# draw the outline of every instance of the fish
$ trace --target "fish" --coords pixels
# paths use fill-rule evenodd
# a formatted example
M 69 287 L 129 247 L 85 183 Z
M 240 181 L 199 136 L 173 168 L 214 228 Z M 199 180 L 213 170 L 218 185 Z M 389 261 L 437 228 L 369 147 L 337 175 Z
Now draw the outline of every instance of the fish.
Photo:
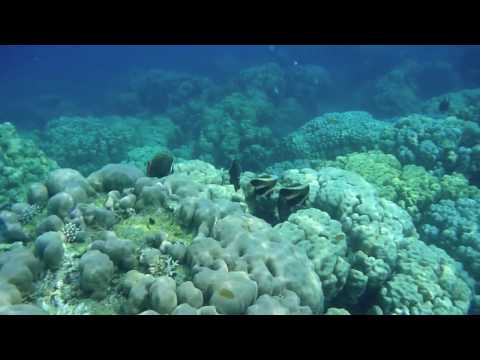
M 255 195 L 258 196 L 267 196 L 272 193 L 273 189 L 275 186 L 278 180 L 278 178 L 268 175 L 262 175 L 257 178 L 251 180 L 250 183 L 253 186 Z
M 242 170 L 239 161 L 236 159 L 234 159 L 229 170 L 230 182 L 234 187 L 235 191 L 238 191 L 240 188 L 240 177 Z
M 310 188 L 309 189 L 309 185 L 303 186 L 299 185 L 286 188 L 280 188 L 279 193 L 277 207 L 279 218 L 282 221 L 286 220 L 292 209 L 302 206 L 308 197 Z
M 469 180 L 470 184 L 478 187 L 479 185 L 480 187 L 480 171 L 476 171 L 478 172 L 474 172 L 471 176 L 470 174 Z
M 450 107 L 450 102 L 448 98 L 444 98 L 439 104 L 438 109 L 440 112 L 445 113 L 449 111 Z
M 162 178 L 166 176 L 170 175 L 174 173 L 174 159 L 169 153 L 163 152 L 165 153 L 157 153 L 152 160 L 147 163 L 146 175 L 149 177 L 153 177 Z
M 7 226 L 5 222 L 1 217 L 0 220 L 0 236 L 5 232 L 7 231 Z
M 149 223 L 150 225 L 154 225 L 155 224 L 155 220 L 151 217 L 149 217 Z

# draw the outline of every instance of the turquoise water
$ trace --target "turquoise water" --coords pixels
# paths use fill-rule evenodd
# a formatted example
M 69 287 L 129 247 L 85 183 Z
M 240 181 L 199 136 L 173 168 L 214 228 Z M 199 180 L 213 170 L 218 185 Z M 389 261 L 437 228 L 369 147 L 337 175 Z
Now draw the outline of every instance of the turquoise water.
M 68 46 L 0 46 L 0 314 L 220 314 L 277 315 L 368 314 L 382 315 L 443 314 L 478 314 L 480 267 L 480 46 L 124 46 Z

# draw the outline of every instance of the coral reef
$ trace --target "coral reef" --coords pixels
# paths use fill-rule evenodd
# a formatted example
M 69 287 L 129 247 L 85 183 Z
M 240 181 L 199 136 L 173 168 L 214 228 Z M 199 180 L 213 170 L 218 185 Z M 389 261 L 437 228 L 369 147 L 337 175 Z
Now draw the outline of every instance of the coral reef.
M 452 117 L 437 119 L 422 115 L 415 114 L 400 119 L 391 127 L 386 128 L 380 139 L 380 148 L 384 151 L 395 155 L 402 164 L 413 164 L 423 166 L 428 170 L 432 170 L 441 175 L 447 173 L 457 172 L 463 174 L 467 179 L 472 180 L 475 185 L 480 171 L 479 165 L 480 153 L 480 127 L 476 123 L 465 121 Z
M 62 166 L 76 169 L 86 176 L 100 167 L 112 163 L 118 163 L 127 159 L 127 153 L 138 146 L 157 146 L 166 147 L 176 134 L 177 128 L 168 118 L 160 117 L 145 119 L 130 117 L 111 116 L 99 118 L 93 117 L 62 117 L 49 121 L 42 138 L 41 145 L 45 152 Z M 136 131 L 132 132 L 133 127 Z
M 274 226 L 285 239 L 292 242 L 307 255 L 322 283 L 326 306 L 342 307 L 353 313 L 363 313 L 374 311 L 385 314 L 404 313 L 467 313 L 473 296 L 470 278 L 462 271 L 461 266 L 440 249 L 426 246 L 419 238 L 411 218 L 403 209 L 391 202 L 380 197 L 375 188 L 361 177 L 351 172 L 331 167 L 324 167 L 317 171 L 309 169 L 287 171 L 278 178 L 281 187 L 292 183 L 309 184 L 311 190 L 305 206 L 319 209 L 301 209 L 290 215 L 289 220 Z M 444 280 L 439 269 L 448 270 L 448 278 Z M 406 280 L 416 284 L 409 287 L 402 285 Z M 423 289 L 437 289 L 425 296 Z M 428 261 L 419 256 L 423 251 Z M 401 291 L 391 290 L 397 287 L 405 288 Z M 423 273 L 431 274 L 424 278 Z
M 224 98 L 212 107 L 205 109 L 201 120 L 202 124 L 200 135 L 194 146 L 194 155 L 202 160 L 213 163 L 217 166 L 229 166 L 232 159 L 239 157 L 243 167 L 257 170 L 265 166 L 272 155 L 275 140 L 270 129 L 265 125 L 272 121 L 274 113 L 272 104 L 256 92 L 254 96 L 249 96 L 239 93 L 235 93 Z
M 360 102 L 370 111 L 376 115 L 382 117 L 402 116 L 420 111 L 422 104 L 422 100 L 440 94 L 446 90 L 454 88 L 458 86 L 459 80 L 458 76 L 452 68 L 451 64 L 439 61 L 427 62 L 422 64 L 412 61 L 406 61 L 372 82 L 364 90 L 359 93 L 362 98 Z
M 472 293 L 467 283 L 463 280 L 459 266 L 445 253 L 439 249 L 432 247 L 430 252 L 418 239 L 417 233 L 410 218 L 405 211 L 387 200 L 379 198 L 372 186 L 356 175 L 352 173 L 332 168 L 323 168 L 318 173 L 319 190 L 314 204 L 342 223 L 342 229 L 349 240 L 352 253 L 351 268 L 344 290 L 344 299 L 360 303 L 363 296 L 378 296 L 383 313 L 396 313 L 398 306 L 391 306 L 391 302 L 383 302 L 385 292 L 389 293 L 389 289 L 396 280 L 405 276 L 418 278 L 422 286 L 411 287 L 406 294 L 393 291 L 391 301 L 406 305 L 410 313 L 467 313 Z M 438 268 L 443 268 L 444 264 L 448 265 L 448 281 L 442 281 L 442 277 L 438 276 Z M 422 288 L 433 288 L 439 290 L 427 296 L 421 292 Z M 433 275 L 428 277 L 423 276 L 427 271 Z M 401 299 L 406 296 L 410 297 L 407 302 Z
M 271 99 L 279 99 L 287 90 L 287 80 L 286 75 L 282 68 L 277 63 L 267 63 L 262 65 L 251 67 L 244 70 L 233 80 L 234 84 L 232 84 L 235 89 L 239 89 L 243 92 L 248 94 L 249 93 L 261 91 Z
M 443 200 L 435 204 L 432 204 L 426 213 L 421 228 L 422 237 L 425 241 L 443 249 L 451 256 L 462 263 L 471 276 L 478 281 L 480 278 L 480 230 L 479 226 L 480 222 L 480 196 L 470 198 L 462 198 L 455 201 L 449 200 Z
M 130 94 L 135 94 L 135 99 L 140 105 L 145 110 L 152 113 L 159 113 L 164 112 L 167 108 L 179 105 L 195 98 L 208 96 L 208 89 L 212 87 L 212 83 L 209 79 L 192 75 L 157 69 L 152 69 L 146 71 L 138 72 L 132 75 Z M 134 95 L 130 95 L 129 102 L 132 102 L 131 97 Z
M 309 113 L 322 113 L 330 109 L 336 97 L 336 90 L 335 83 L 330 73 L 324 67 L 317 65 L 307 65 L 296 65 L 287 75 L 288 83 L 287 94 L 301 103 L 302 107 Z
M 402 165 L 392 154 L 385 154 L 379 151 L 370 151 L 363 153 L 354 153 L 338 157 L 328 165 L 357 173 L 370 183 L 374 185 L 380 196 L 392 201 L 406 210 L 416 223 L 420 222 L 424 211 L 432 204 L 444 199 L 456 200 L 462 197 L 468 197 L 480 195 L 480 189 L 470 185 L 463 175 L 455 173 L 451 175 L 436 176 L 417 165 Z
M 451 92 L 429 99 L 422 104 L 422 113 L 434 115 L 439 115 L 440 112 L 443 115 L 453 116 L 466 121 L 470 121 L 480 123 L 480 89 L 468 89 L 460 91 Z M 440 104 L 444 101 L 448 101 L 448 107 L 443 113 L 440 109 Z
M 377 80 L 372 86 L 372 90 L 373 96 L 369 99 L 370 107 L 382 116 L 391 116 L 415 112 L 420 106 L 421 101 L 418 96 L 418 84 L 412 74 L 417 64 L 408 63 L 403 66 L 392 70 Z
M 0 124 L 0 209 L 7 204 L 16 202 L 26 197 L 28 186 L 33 183 L 45 180 L 48 172 L 58 167 L 54 160 L 48 159 L 44 153 L 31 141 L 23 138 L 18 134 L 15 127 L 9 122 Z
M 73 169 L 56 169 L 32 188 L 30 198 L 48 205 L 28 223 L 19 221 L 30 204 L 16 203 L 11 210 L 0 212 L 2 242 L 6 243 L 0 250 L 0 313 L 94 314 L 183 314 L 187 315 L 224 314 L 352 314 L 362 313 L 401 314 L 466 314 L 473 303 L 475 289 L 471 278 L 454 259 L 459 259 L 456 253 L 441 243 L 426 245 L 421 239 L 431 242 L 423 232 L 420 239 L 409 214 L 399 206 L 384 198 L 407 196 L 398 189 L 407 188 L 411 177 L 428 184 L 431 179 L 439 184 L 440 194 L 448 193 L 456 200 L 469 186 L 449 175 L 449 186 L 441 187 L 447 176 L 438 178 L 425 171 L 412 171 L 390 155 L 374 151 L 340 157 L 328 164 L 337 163 L 338 167 L 324 167 L 325 162 L 318 162 L 318 169 L 291 169 L 280 173 L 267 191 L 260 194 L 250 180 L 267 178 L 248 172 L 241 173 L 239 190 L 235 191 L 226 171 L 199 160 L 178 162 L 175 173 L 161 178 L 147 177 L 133 165 L 109 164 L 86 178 Z M 274 210 L 271 224 L 256 216 L 275 208 L 283 189 L 308 189 L 300 203 L 290 209 L 284 222 Z M 402 185 L 389 184 L 387 174 L 395 174 Z M 412 182 L 411 188 L 430 196 L 422 186 Z M 432 212 L 436 211 L 435 199 L 424 201 Z M 468 224 L 461 229 L 469 237 L 474 229 Z M 432 222 L 430 227 L 448 225 L 448 221 Z M 363 170 L 374 186 L 358 175 Z M 375 183 L 374 172 L 386 173 Z M 465 215 L 471 223 L 478 221 L 475 216 Z M 411 195 L 413 203 L 423 203 L 421 199 Z
M 310 120 L 306 124 L 283 139 L 276 155 L 278 161 L 307 158 L 310 159 L 331 159 L 339 155 L 345 154 L 356 151 L 363 151 L 375 148 L 380 139 L 382 132 L 389 124 L 374 119 L 370 114 L 360 111 L 351 111 L 353 112 L 335 113 L 328 113 Z
M 288 102 L 295 101 L 302 110 L 296 112 L 295 117 L 297 117 L 303 112 L 310 114 L 320 111 L 320 109 L 332 101 L 332 93 L 334 93 L 334 83 L 328 71 L 321 66 L 305 64 L 293 66 L 289 68 L 283 68 L 275 63 L 267 63 L 262 65 L 250 67 L 242 71 L 233 80 L 230 86 L 235 89 L 247 94 L 252 94 L 258 92 L 265 94 L 269 100 L 281 108 L 288 106 Z

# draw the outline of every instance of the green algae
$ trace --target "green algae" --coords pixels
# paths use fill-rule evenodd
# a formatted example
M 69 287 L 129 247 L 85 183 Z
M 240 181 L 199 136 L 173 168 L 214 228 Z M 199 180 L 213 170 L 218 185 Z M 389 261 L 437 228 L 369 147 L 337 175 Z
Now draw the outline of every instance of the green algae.
M 221 288 L 219 292 L 219 295 L 229 300 L 234 299 L 235 295 L 234 294 L 231 290 L 225 288 Z
M 173 215 L 167 211 L 157 211 L 153 213 L 144 212 L 130 217 L 121 221 L 113 227 L 113 231 L 117 234 L 118 237 L 128 239 L 138 244 L 142 244 L 147 236 L 163 232 L 167 234 L 169 241 L 178 241 L 186 245 L 190 244 L 193 240 L 193 234 L 183 229 L 176 221 Z M 153 224 L 150 223 L 150 219 L 153 219 Z

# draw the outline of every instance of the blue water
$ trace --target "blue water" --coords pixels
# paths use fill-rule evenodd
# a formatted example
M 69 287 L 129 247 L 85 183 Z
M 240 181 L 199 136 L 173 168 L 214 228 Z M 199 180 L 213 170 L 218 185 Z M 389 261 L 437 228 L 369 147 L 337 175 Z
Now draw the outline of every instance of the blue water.
M 112 112 L 105 100 L 108 93 L 127 88 L 132 71 L 156 68 L 205 76 L 221 82 L 237 74 L 241 69 L 273 61 L 285 68 L 298 64 L 310 64 L 322 66 L 328 70 L 341 92 L 336 102 L 345 110 L 356 106 L 352 98 L 365 83 L 382 75 L 407 60 L 423 63 L 440 60 L 448 63 L 457 74 L 461 82 L 457 87 L 474 87 L 480 84 L 480 75 L 472 76 L 472 68 L 478 68 L 479 46 L 408 46 L 404 45 L 386 46 L 345 46 L 275 46 L 267 45 L 245 46 L 183 46 L 87 45 L 26 46 L 0 46 L 0 91 L 1 121 L 9 120 L 20 127 L 41 128 L 50 116 L 57 115 L 54 104 L 43 102 L 41 106 L 46 108 L 48 115 L 38 114 L 33 105 L 46 95 L 53 95 L 78 105 L 78 112 L 95 114 Z M 435 75 L 423 80 L 422 94 L 429 97 L 453 90 L 450 83 Z

